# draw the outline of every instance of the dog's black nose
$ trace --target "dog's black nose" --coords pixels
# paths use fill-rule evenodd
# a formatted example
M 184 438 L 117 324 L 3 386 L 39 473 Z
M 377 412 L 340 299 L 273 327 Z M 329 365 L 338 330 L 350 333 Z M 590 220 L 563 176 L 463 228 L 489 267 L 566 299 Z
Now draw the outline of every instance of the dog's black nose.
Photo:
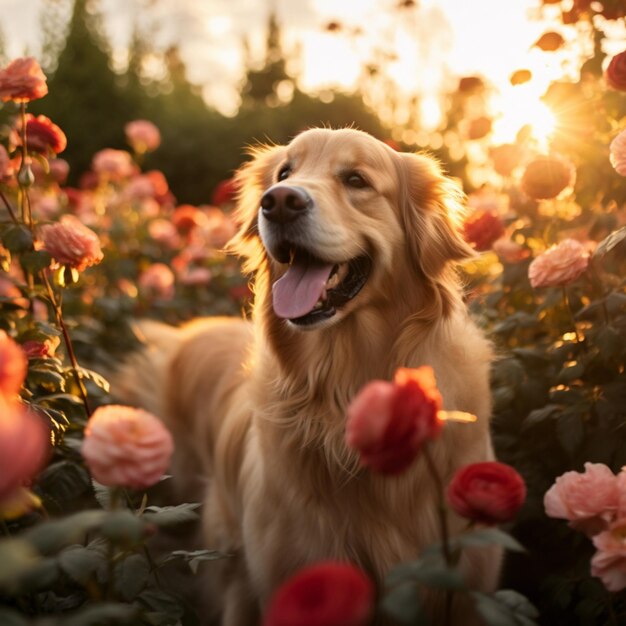
M 312 203 L 311 198 L 305 190 L 299 187 L 283 185 L 276 185 L 265 192 L 261 200 L 261 209 L 264 217 L 269 221 L 283 224 L 292 222 L 304 215 Z

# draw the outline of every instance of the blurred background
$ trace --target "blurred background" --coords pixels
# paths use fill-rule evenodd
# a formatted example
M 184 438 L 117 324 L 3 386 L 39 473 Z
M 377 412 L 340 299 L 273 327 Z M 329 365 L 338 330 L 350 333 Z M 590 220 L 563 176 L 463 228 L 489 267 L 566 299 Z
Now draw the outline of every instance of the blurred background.
M 283 142 L 304 128 L 322 124 L 334 126 L 354 125 L 404 149 L 427 149 L 439 156 L 452 174 L 464 178 L 468 191 L 488 183 L 493 170 L 485 167 L 489 147 L 505 143 L 534 142 L 544 150 L 550 135 L 579 123 L 580 106 L 545 92 L 553 81 L 580 81 L 581 60 L 590 59 L 582 69 L 600 74 L 604 56 L 617 53 L 626 38 L 624 19 L 612 19 L 608 9 L 624 2 L 605 2 L 592 22 L 583 19 L 565 32 L 553 32 L 568 8 L 573 11 L 581 1 L 559 3 L 537 0 L 477 0 L 469 3 L 462 0 L 308 0 L 297 3 L 281 0 L 0 0 L 0 62 L 28 54 L 39 58 L 49 79 L 50 95 L 31 106 L 31 112 L 48 115 L 71 138 L 64 157 L 71 165 L 70 183 L 75 185 L 96 151 L 105 147 L 125 148 L 124 123 L 142 117 L 155 123 L 162 133 L 162 147 L 143 165 L 163 170 L 179 202 L 207 203 L 218 181 L 228 177 L 245 156 L 245 147 L 256 142 Z

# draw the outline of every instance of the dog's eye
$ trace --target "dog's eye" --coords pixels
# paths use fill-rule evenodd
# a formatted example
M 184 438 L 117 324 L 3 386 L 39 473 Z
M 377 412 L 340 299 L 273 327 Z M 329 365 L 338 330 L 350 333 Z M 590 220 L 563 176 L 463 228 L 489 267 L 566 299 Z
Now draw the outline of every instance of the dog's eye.
M 285 165 L 279 170 L 278 177 L 278 181 L 282 181 L 289 177 L 289 176 L 291 172 L 291 168 L 289 165 Z
M 344 179 L 346 185 L 353 188 L 358 189 L 362 189 L 367 187 L 370 185 L 367 181 L 362 175 L 357 172 L 349 172 Z

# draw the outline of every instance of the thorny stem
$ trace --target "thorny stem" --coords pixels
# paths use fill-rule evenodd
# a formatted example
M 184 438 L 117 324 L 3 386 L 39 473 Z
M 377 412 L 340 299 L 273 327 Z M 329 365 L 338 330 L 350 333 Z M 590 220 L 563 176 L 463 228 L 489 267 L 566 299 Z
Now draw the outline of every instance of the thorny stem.
M 1 189 L 0 191 L 0 197 L 2 200 L 11 218 L 14 223 L 19 225 L 20 223 L 17 217 L 3 191 Z
M 22 218 L 32 232 L 34 231 L 34 227 L 28 194 L 26 186 L 22 184 L 20 175 L 25 169 L 28 164 L 27 135 L 26 128 L 26 102 L 21 102 L 21 135 L 22 143 L 20 171 L 18 175 L 18 182 L 21 192 L 21 202 Z
M 444 496 L 445 488 L 443 480 L 432 457 L 428 444 L 426 444 L 423 449 L 424 457 L 430 473 L 435 483 L 438 501 L 438 514 L 444 559 L 448 568 L 452 568 L 454 562 L 450 544 L 450 540 L 447 519 L 447 514 Z M 443 625 L 448 626 L 451 624 L 451 613 L 453 596 L 452 591 L 448 589 L 445 593 L 445 607 L 444 620 Z
M 56 296 L 53 290 L 45 270 L 40 273 L 54 310 L 57 322 L 62 332 L 68 356 L 70 360 L 75 381 L 79 389 L 86 412 L 88 418 L 91 414 L 91 410 L 89 404 L 86 390 L 79 372 L 79 365 L 74 352 L 73 345 L 67 327 L 63 318 L 61 308 L 57 301 Z

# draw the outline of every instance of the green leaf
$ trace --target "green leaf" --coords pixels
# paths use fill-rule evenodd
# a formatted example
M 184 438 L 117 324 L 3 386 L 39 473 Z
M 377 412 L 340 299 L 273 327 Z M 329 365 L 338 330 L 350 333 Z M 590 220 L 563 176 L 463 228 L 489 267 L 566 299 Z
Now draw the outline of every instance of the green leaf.
M 61 552 L 58 556 L 58 561 L 62 570 L 75 581 L 81 584 L 85 584 L 94 575 L 96 571 L 106 563 L 106 559 L 103 553 L 88 546 L 83 546 L 78 544 L 70 546 Z
M 150 566 L 146 558 L 140 554 L 132 554 L 116 565 L 115 570 L 115 583 L 118 593 L 125 599 L 130 601 L 137 597 L 146 586 L 150 575 Z
M 562 368 L 557 378 L 557 382 L 563 384 L 567 384 L 573 381 L 581 378 L 585 371 L 585 367 L 581 360 L 570 365 L 567 365 Z
M 228 555 L 215 550 L 201 549 L 196 551 L 177 550 L 173 551 L 160 560 L 158 563 L 159 567 L 175 560 L 183 560 L 188 563 L 189 567 L 195 575 L 201 562 L 217 560 L 230 557 Z
M 381 603 L 381 608 L 383 612 L 391 617 L 400 624 L 411 626 L 418 624 L 428 624 L 429 622 L 422 607 L 416 584 L 407 583 L 394 588 L 389 591 L 385 594 Z
M 52 260 L 52 258 L 49 253 L 44 250 L 36 250 L 32 251 L 26 252 L 20 256 L 21 265 L 27 270 L 33 274 L 35 274 L 49 267 Z
M 500 545 L 511 551 L 522 552 L 526 551 L 524 547 L 515 539 L 511 535 L 497 528 L 486 528 L 468 532 L 452 538 L 451 543 L 454 547 L 460 547 L 464 548 L 468 547 L 494 545 L 495 544 Z
M 36 525 L 24 533 L 22 537 L 36 548 L 41 554 L 49 554 L 57 552 L 66 546 L 77 543 L 85 538 L 86 533 L 100 525 L 105 518 L 105 512 L 98 510 L 85 510 L 55 521 L 46 522 Z
M 55 558 L 48 557 L 41 559 L 19 577 L 18 581 L 19 587 L 23 592 L 32 593 L 44 591 L 52 587 L 58 581 L 60 572 L 59 564 Z
M 154 589 L 147 589 L 140 594 L 138 598 L 139 602 L 155 612 L 165 615 L 171 619 L 178 620 L 183 616 L 184 610 L 179 601 L 173 596 L 163 591 Z M 160 623 L 176 623 L 166 621 Z
M 85 468 L 73 461 L 63 460 L 50 464 L 39 476 L 38 483 L 41 487 L 44 493 L 53 498 L 53 501 L 67 502 L 71 501 L 84 494 L 89 490 L 90 484 L 90 478 L 88 473 Z
M 32 384 L 38 385 L 53 392 L 61 392 L 65 391 L 65 380 L 62 375 L 46 367 L 34 367 L 30 366 L 27 377 L 29 382 Z
M 438 550 L 436 554 L 437 558 L 425 559 L 423 558 L 410 563 L 404 563 L 393 568 L 389 573 L 386 579 L 386 585 L 391 587 L 408 582 L 416 582 L 428 587 L 441 589 L 458 590 L 465 588 L 464 580 L 460 572 L 456 569 L 447 567 L 441 554 Z
M 143 516 L 145 520 L 153 523 L 160 527 L 168 527 L 177 525 L 183 523 L 196 521 L 200 518 L 196 511 L 201 505 L 198 503 L 185 503 L 175 506 L 167 506 L 163 507 L 153 506 L 147 507 Z
M 141 542 L 146 533 L 146 524 L 141 518 L 137 517 L 127 510 L 115 511 L 107 514 L 101 528 L 102 535 L 114 543 L 126 546 L 134 546 Z
M 7 229 L 2 238 L 2 241 L 5 247 L 12 253 L 20 253 L 29 251 L 33 249 L 33 238 L 31 232 L 24 226 L 18 224 Z
M 511 590 L 501 590 L 492 595 L 480 592 L 471 592 L 471 596 L 474 598 L 476 610 L 488 626 L 538 626 L 534 618 L 540 617 L 538 611 L 523 595 Z
M 507 606 L 519 616 L 525 616 L 531 618 L 535 618 L 539 617 L 539 612 L 537 609 L 525 596 L 514 590 L 506 589 L 495 591 L 495 596 L 498 600 L 498 601 Z
M 557 416 L 562 409 L 559 405 L 553 404 L 549 404 L 544 407 L 531 411 L 522 424 L 522 431 L 526 430 L 544 422 L 547 420 L 552 420 Z
M 575 453 L 583 442 L 585 429 L 584 428 L 583 417 L 580 409 L 583 407 L 572 407 L 572 409 L 564 411 L 558 418 L 556 422 L 556 432 L 557 438 L 563 449 L 571 455 Z
M 63 626 L 100 626 L 118 624 L 122 624 L 135 625 L 139 623 L 137 608 L 132 605 L 110 602 L 98 602 L 97 604 L 89 605 L 70 615 L 65 615 L 62 622 Z
M 91 370 L 79 366 L 78 370 L 80 377 L 84 379 L 90 380 L 103 390 L 108 393 L 110 389 L 110 383 L 101 375 Z

